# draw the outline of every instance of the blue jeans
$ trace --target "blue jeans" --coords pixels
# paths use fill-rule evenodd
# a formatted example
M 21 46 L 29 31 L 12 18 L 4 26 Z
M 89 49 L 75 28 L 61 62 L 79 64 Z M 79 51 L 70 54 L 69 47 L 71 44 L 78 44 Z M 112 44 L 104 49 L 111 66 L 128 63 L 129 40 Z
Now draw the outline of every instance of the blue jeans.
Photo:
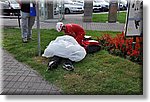
M 32 36 L 32 28 L 34 24 L 35 20 L 35 16 L 30 16 L 30 13 L 22 12 L 21 10 L 21 31 L 23 40 L 25 38 L 31 38 Z

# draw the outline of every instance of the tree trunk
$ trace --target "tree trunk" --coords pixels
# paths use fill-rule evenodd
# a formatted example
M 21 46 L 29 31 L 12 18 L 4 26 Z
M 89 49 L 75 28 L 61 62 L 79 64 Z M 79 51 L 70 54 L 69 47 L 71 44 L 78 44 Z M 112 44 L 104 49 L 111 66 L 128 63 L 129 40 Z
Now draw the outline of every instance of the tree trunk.
M 51 0 L 46 0 L 47 12 L 47 19 L 53 19 L 53 1 Z
M 83 21 L 86 22 L 92 22 L 92 18 L 93 8 L 93 0 L 85 0 L 84 3 L 84 14 Z
M 117 14 L 118 4 L 117 0 L 111 0 L 110 3 L 109 9 L 108 22 L 111 23 L 116 23 L 117 19 Z

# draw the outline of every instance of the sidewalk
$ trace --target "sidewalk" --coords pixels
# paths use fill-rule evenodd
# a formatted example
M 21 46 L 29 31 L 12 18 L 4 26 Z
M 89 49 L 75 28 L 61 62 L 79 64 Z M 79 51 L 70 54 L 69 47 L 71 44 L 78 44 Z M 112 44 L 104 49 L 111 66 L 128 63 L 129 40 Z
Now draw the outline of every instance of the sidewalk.
M 122 32 L 124 29 L 125 24 L 124 26 L 124 24 L 116 23 L 97 23 L 91 22 L 85 23 L 78 21 L 66 21 L 65 19 L 64 23 L 66 24 L 67 23 L 75 23 L 80 25 L 86 30 L 90 30 L 105 31 L 118 31 Z M 41 27 L 41 29 L 55 29 L 56 23 L 58 22 L 53 23 L 55 22 L 51 22 L 50 20 L 48 21 L 44 21 L 40 23 Z M 36 24 L 35 22 L 34 28 L 36 28 Z
M 117 23 L 102 23 L 88 22 L 84 22 L 82 21 L 82 17 L 70 16 L 68 15 L 63 22 L 66 24 L 67 23 L 74 23 L 79 24 L 86 30 L 90 30 L 105 31 L 121 31 L 121 33 L 124 29 L 125 24 Z M 51 19 L 49 20 L 45 20 L 40 22 L 40 29 L 55 29 L 56 23 L 59 21 L 55 19 Z M 2 18 L 2 22 L 3 20 L 2 26 L 7 27 L 18 27 L 18 23 L 17 19 L 10 19 Z M 33 28 L 36 28 L 36 23 L 35 23 Z
M 106 23 L 90 22 L 83 22 L 83 14 L 77 14 L 75 15 L 65 15 L 65 20 L 64 18 L 63 23 L 75 23 L 80 25 L 86 30 L 90 30 L 105 31 L 121 31 L 121 33 L 124 29 L 125 24 L 119 23 Z M 41 23 L 41 30 L 42 28 L 46 29 L 44 28 L 48 29 L 52 29 L 51 28 L 55 29 L 55 26 L 58 21 L 54 20 L 53 20 L 49 19 L 51 20 L 46 20 L 42 22 Z
M 62 91 L 58 88 L 52 84 L 51 84 L 43 79 L 37 72 L 33 70 L 28 66 L 19 62 L 13 58 L 14 57 L 7 52 L 8 51 L 3 50 L 3 56 L 2 54 L 3 63 L 2 67 L 3 71 L 2 76 L 3 76 L 2 80 L 3 82 L 2 93 L 0 94 L 5 95 L 52 95 L 57 94 L 57 95 L 61 94 Z

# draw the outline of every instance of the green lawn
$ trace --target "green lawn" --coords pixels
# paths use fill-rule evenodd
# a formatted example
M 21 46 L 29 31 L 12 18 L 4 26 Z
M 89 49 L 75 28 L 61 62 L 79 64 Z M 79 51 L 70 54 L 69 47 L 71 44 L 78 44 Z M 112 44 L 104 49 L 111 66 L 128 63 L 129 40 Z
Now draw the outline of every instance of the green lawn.
M 46 71 L 48 59 L 42 57 L 38 57 L 37 47 L 37 34 L 36 30 L 33 30 L 33 39 L 35 40 L 28 42 L 30 43 L 22 43 L 21 38 L 20 29 L 16 29 L 6 28 L 3 32 L 3 48 L 13 54 L 15 58 L 21 62 L 25 63 L 32 67 L 34 69 L 38 71 L 45 79 L 59 87 L 63 90 L 64 94 L 118 94 L 143 94 L 142 77 L 142 66 L 139 65 L 128 60 L 115 56 L 110 55 L 107 51 L 103 50 L 100 51 L 96 53 L 87 55 L 85 59 L 79 62 L 74 64 L 75 68 L 74 72 L 69 72 L 63 69 L 61 65 L 55 70 L 47 72 Z M 51 40 L 55 39 L 58 36 L 63 35 L 63 33 L 58 33 L 54 29 L 50 30 L 41 30 L 41 47 L 42 53 Z M 91 31 L 87 31 L 87 35 L 91 35 L 95 37 L 94 38 L 101 36 L 106 33 L 106 34 L 110 34 L 114 36 L 120 32 L 109 32 Z
M 99 22 L 106 23 L 108 20 L 108 14 L 93 14 L 93 16 L 92 21 L 95 22 Z M 117 22 L 121 23 L 125 23 L 126 17 L 126 12 L 119 12 L 119 14 L 117 14 L 117 18 L 118 16 L 117 21 Z

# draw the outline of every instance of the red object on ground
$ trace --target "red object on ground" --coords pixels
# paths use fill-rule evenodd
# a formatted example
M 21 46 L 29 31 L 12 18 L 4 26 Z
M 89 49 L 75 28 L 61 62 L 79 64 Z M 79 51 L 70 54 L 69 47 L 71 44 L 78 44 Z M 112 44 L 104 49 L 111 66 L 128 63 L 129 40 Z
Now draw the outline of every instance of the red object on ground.
M 84 40 L 83 39 L 82 44 L 86 50 L 87 46 L 91 45 L 95 45 L 99 46 L 100 44 L 98 41 L 94 40 Z

